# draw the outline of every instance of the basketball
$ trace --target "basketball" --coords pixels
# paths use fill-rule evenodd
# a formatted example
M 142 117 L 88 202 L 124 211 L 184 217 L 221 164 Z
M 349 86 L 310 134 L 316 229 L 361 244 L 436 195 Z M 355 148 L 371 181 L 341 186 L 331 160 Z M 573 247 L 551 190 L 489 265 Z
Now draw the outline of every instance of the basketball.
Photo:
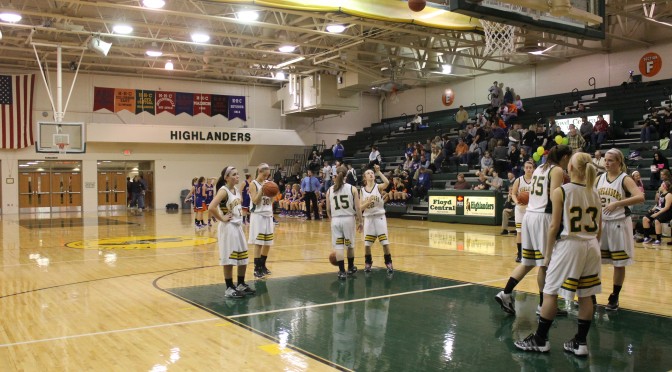
M 408 5 L 410 9 L 411 10 L 415 12 L 419 12 L 423 10 L 425 8 L 426 4 L 426 0 L 408 0 Z
M 332 265 L 337 266 L 338 266 L 338 263 L 336 257 L 335 252 L 332 252 L 329 256 L 329 260 Z
M 517 197 L 518 203 L 523 205 L 527 205 L 529 201 L 529 192 L 525 191 L 520 193 L 519 193 Z
M 262 191 L 264 196 L 270 197 L 274 197 L 279 193 L 279 189 L 278 185 L 274 182 L 270 181 L 265 183 L 262 187 Z

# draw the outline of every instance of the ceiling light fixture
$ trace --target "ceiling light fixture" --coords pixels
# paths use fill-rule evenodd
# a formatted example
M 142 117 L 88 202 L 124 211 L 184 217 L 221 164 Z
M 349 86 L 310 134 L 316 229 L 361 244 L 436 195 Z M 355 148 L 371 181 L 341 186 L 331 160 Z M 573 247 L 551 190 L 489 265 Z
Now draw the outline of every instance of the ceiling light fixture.
M 4 13 L 0 13 L 0 19 L 4 22 L 11 23 L 15 23 L 19 22 L 22 18 L 22 16 L 17 13 L 7 12 L 2 12 Z
M 277 80 L 285 80 L 286 77 L 284 72 L 282 71 L 278 71 L 275 75 L 274 79 L 275 78 Z
M 283 45 L 278 48 L 279 51 L 285 53 L 291 53 L 295 51 L 296 49 L 296 47 L 291 45 Z
M 328 25 L 326 28 L 327 31 L 331 33 L 340 33 L 344 32 L 345 28 L 345 26 L 340 24 L 331 24 L 333 25 Z
M 198 43 L 205 43 L 209 41 L 210 40 L 210 36 L 206 34 L 202 33 L 192 33 L 191 36 L 192 41 Z
M 173 62 L 170 60 L 168 60 L 165 64 L 164 68 L 166 69 L 164 70 L 173 70 L 174 68 Z
M 448 64 L 444 64 L 443 66 L 442 64 L 442 73 L 445 74 L 451 74 L 452 72 L 452 66 Z
M 152 57 L 158 57 L 162 56 L 162 51 L 156 50 L 147 50 L 146 53 L 147 56 Z
M 298 57 L 279 64 L 273 67 L 277 68 L 275 69 L 280 69 L 289 65 L 305 60 L 305 57 L 301 56 L 303 57 Z
M 143 5 L 148 8 L 155 9 L 163 8 L 165 5 L 165 1 L 163 0 L 143 0 Z
M 241 11 L 236 13 L 237 18 L 242 21 L 256 21 L 259 17 L 259 13 L 255 11 Z
M 133 27 L 123 24 L 113 25 L 113 32 L 118 34 L 125 35 L 129 34 L 133 32 Z

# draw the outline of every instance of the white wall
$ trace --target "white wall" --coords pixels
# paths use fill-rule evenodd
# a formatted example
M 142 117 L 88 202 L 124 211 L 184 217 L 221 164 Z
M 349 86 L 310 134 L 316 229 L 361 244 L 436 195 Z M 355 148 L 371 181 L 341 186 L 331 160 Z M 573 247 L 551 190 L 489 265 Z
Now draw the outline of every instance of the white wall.
M 575 88 L 586 90 L 591 88 L 588 83 L 589 77 L 595 77 L 598 88 L 618 85 L 627 80 L 629 71 L 634 70 L 638 75 L 640 58 L 646 53 L 655 52 L 663 58 L 663 69 L 653 78 L 643 77 L 643 81 L 659 80 L 672 78 L 672 65 L 668 59 L 672 54 L 672 42 L 645 48 L 639 48 L 608 54 L 596 54 L 575 58 L 566 62 L 545 63 L 538 65 L 507 70 L 506 72 L 480 75 L 472 79 L 457 79 L 442 86 L 434 86 L 406 91 L 399 94 L 399 103 L 386 101 L 383 116 L 386 118 L 399 116 L 403 113 L 410 115 L 415 114 L 417 105 L 423 104 L 425 113 L 460 107 L 458 105 L 483 104 L 487 102 L 488 89 L 494 81 L 502 82 L 507 86 L 513 87 L 516 93 L 523 98 L 568 93 Z M 442 93 L 449 88 L 455 93 L 455 102 L 449 107 L 445 107 L 441 102 Z

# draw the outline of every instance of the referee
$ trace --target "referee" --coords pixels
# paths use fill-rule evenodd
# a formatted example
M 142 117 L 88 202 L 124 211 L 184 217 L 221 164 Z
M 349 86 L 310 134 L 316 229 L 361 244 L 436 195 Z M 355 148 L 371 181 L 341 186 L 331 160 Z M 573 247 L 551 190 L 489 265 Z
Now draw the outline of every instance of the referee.
M 301 182 L 301 189 L 305 195 L 306 213 L 306 219 L 311 221 L 311 205 L 313 208 L 315 220 L 319 220 L 320 218 L 318 211 L 317 198 L 317 192 L 319 192 L 320 187 L 320 183 L 317 178 L 313 176 L 312 170 L 308 170 L 306 175 Z

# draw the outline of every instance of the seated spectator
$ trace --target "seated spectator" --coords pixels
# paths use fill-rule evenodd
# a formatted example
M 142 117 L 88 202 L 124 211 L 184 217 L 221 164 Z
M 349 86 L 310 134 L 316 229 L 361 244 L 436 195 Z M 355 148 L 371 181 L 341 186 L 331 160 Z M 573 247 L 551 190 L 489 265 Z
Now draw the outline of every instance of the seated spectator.
M 490 175 L 492 172 L 494 165 L 494 161 L 492 157 L 491 156 L 489 151 L 486 151 L 482 158 L 481 157 L 480 169 L 480 173 L 486 175 Z
M 645 192 L 643 181 L 642 181 L 640 172 L 636 171 L 634 171 L 631 176 L 635 182 L 636 185 L 639 190 L 643 193 Z
M 510 148 L 514 145 L 518 145 L 520 144 L 522 139 L 521 130 L 521 125 L 519 124 L 514 124 L 511 130 L 509 130 L 508 134 L 509 148 Z
M 567 135 L 568 141 L 568 145 L 572 150 L 575 153 L 582 150 L 585 144 L 585 141 L 576 128 L 575 124 L 570 124 L 569 129 L 569 134 Z
M 482 114 L 484 113 L 478 113 L 476 118 L 475 127 L 484 127 L 488 121 L 487 118 Z
M 519 172 L 522 164 L 520 158 L 521 150 L 515 145 L 513 145 L 510 150 L 508 157 L 509 165 L 509 169 L 513 170 L 514 175 L 518 175 Z
M 369 155 L 369 168 L 373 168 L 374 165 L 380 165 L 382 161 L 381 155 L 376 145 L 372 145 L 370 154 Z
M 472 142 L 466 155 L 466 160 L 464 163 L 471 167 L 476 161 L 481 158 L 482 152 L 481 148 L 477 144 Z
M 391 189 L 388 197 L 391 205 L 395 206 L 403 205 L 407 199 L 410 195 L 407 191 L 406 187 L 402 181 L 401 177 L 394 177 L 393 180 Z
M 669 170 L 669 166 L 668 159 L 659 151 L 655 151 L 651 166 L 650 165 L 651 170 L 650 185 L 649 190 L 655 190 L 659 187 L 661 179 L 661 172 L 665 170 Z
M 514 103 L 516 106 L 518 111 L 518 115 L 520 115 L 525 112 L 524 108 L 523 103 L 519 95 L 516 95 Z
M 465 179 L 465 177 L 463 173 L 459 173 L 457 176 L 457 180 L 455 183 L 453 188 L 456 190 L 466 190 L 471 189 L 471 185 Z M 450 183 L 451 182 L 447 182 L 446 185 L 446 189 L 449 189 Z
M 657 120 L 658 122 L 659 138 L 670 138 L 671 133 L 669 132 L 672 128 L 672 116 L 671 111 L 669 107 L 665 107 L 663 114 L 659 116 Z
M 413 195 L 419 198 L 424 200 L 427 195 L 428 190 L 431 188 L 431 173 L 423 166 L 421 166 L 418 172 L 419 173 L 418 180 L 417 184 L 413 188 Z
M 481 171 L 478 175 L 479 179 L 478 184 L 473 187 L 474 190 L 490 190 L 490 185 L 486 182 L 488 181 L 485 173 Z
M 601 151 L 600 150 L 596 150 L 594 154 L 594 158 L 592 160 L 593 163 L 597 169 L 598 173 L 602 173 L 606 171 L 605 166 L 605 159 L 602 155 Z
M 430 163 L 429 168 L 433 173 L 437 173 L 440 172 L 441 166 L 442 163 L 445 157 L 443 152 L 438 146 L 434 145 L 432 148 L 432 151 L 430 156 L 430 160 L 431 164 Z
M 509 104 L 503 105 L 502 113 L 501 116 L 503 121 L 509 126 L 511 125 L 513 121 L 517 119 L 518 115 L 518 110 L 515 104 L 511 103 Z
M 404 153 L 404 155 L 407 159 L 412 157 L 415 150 L 414 145 L 413 143 L 408 143 Z
M 650 142 L 652 138 L 651 135 L 656 129 L 654 126 L 654 123 L 652 119 L 648 118 L 644 121 L 640 134 L 640 141 L 643 142 Z
M 426 168 L 426 169 L 429 168 L 430 162 L 427 158 L 425 154 L 422 154 L 420 158 L 420 166 Z
M 535 125 L 530 125 L 530 126 L 525 134 L 523 135 L 521 140 L 522 144 L 521 148 L 526 148 L 524 149 L 529 150 L 535 146 L 537 138 L 537 126 Z M 540 145 L 536 147 L 543 146 L 543 144 L 540 144 Z
M 578 112 L 586 112 L 586 109 L 584 105 L 583 104 L 579 104 L 576 110 Z
M 492 190 L 497 190 L 501 189 L 503 185 L 503 181 L 499 176 L 498 172 L 496 170 L 492 172 L 492 176 L 493 177 L 488 180 L 486 180 L 486 184 L 488 184 Z
M 417 129 L 422 125 L 422 119 L 420 115 L 416 113 L 413 119 L 409 124 L 410 124 L 411 130 L 413 132 Z
M 586 149 L 588 149 L 588 148 L 591 143 L 591 138 L 593 131 L 593 125 L 588 121 L 586 116 L 582 116 L 584 117 L 581 117 L 582 122 L 579 128 L 579 130 L 580 134 L 584 141 Z
M 609 128 L 609 123 L 604 119 L 603 115 L 600 114 L 593 128 L 591 135 L 591 142 L 597 150 L 603 142 L 604 143 L 605 139 L 607 136 Z M 669 136 L 669 129 L 666 134 Z
M 457 145 L 452 157 L 451 158 L 451 162 L 452 162 L 457 166 L 460 164 L 466 164 L 466 155 L 468 151 L 469 148 L 461 137 L 458 140 L 458 145 Z
M 512 104 L 514 101 L 513 91 L 508 87 L 505 87 L 505 90 L 503 102 L 505 104 Z

